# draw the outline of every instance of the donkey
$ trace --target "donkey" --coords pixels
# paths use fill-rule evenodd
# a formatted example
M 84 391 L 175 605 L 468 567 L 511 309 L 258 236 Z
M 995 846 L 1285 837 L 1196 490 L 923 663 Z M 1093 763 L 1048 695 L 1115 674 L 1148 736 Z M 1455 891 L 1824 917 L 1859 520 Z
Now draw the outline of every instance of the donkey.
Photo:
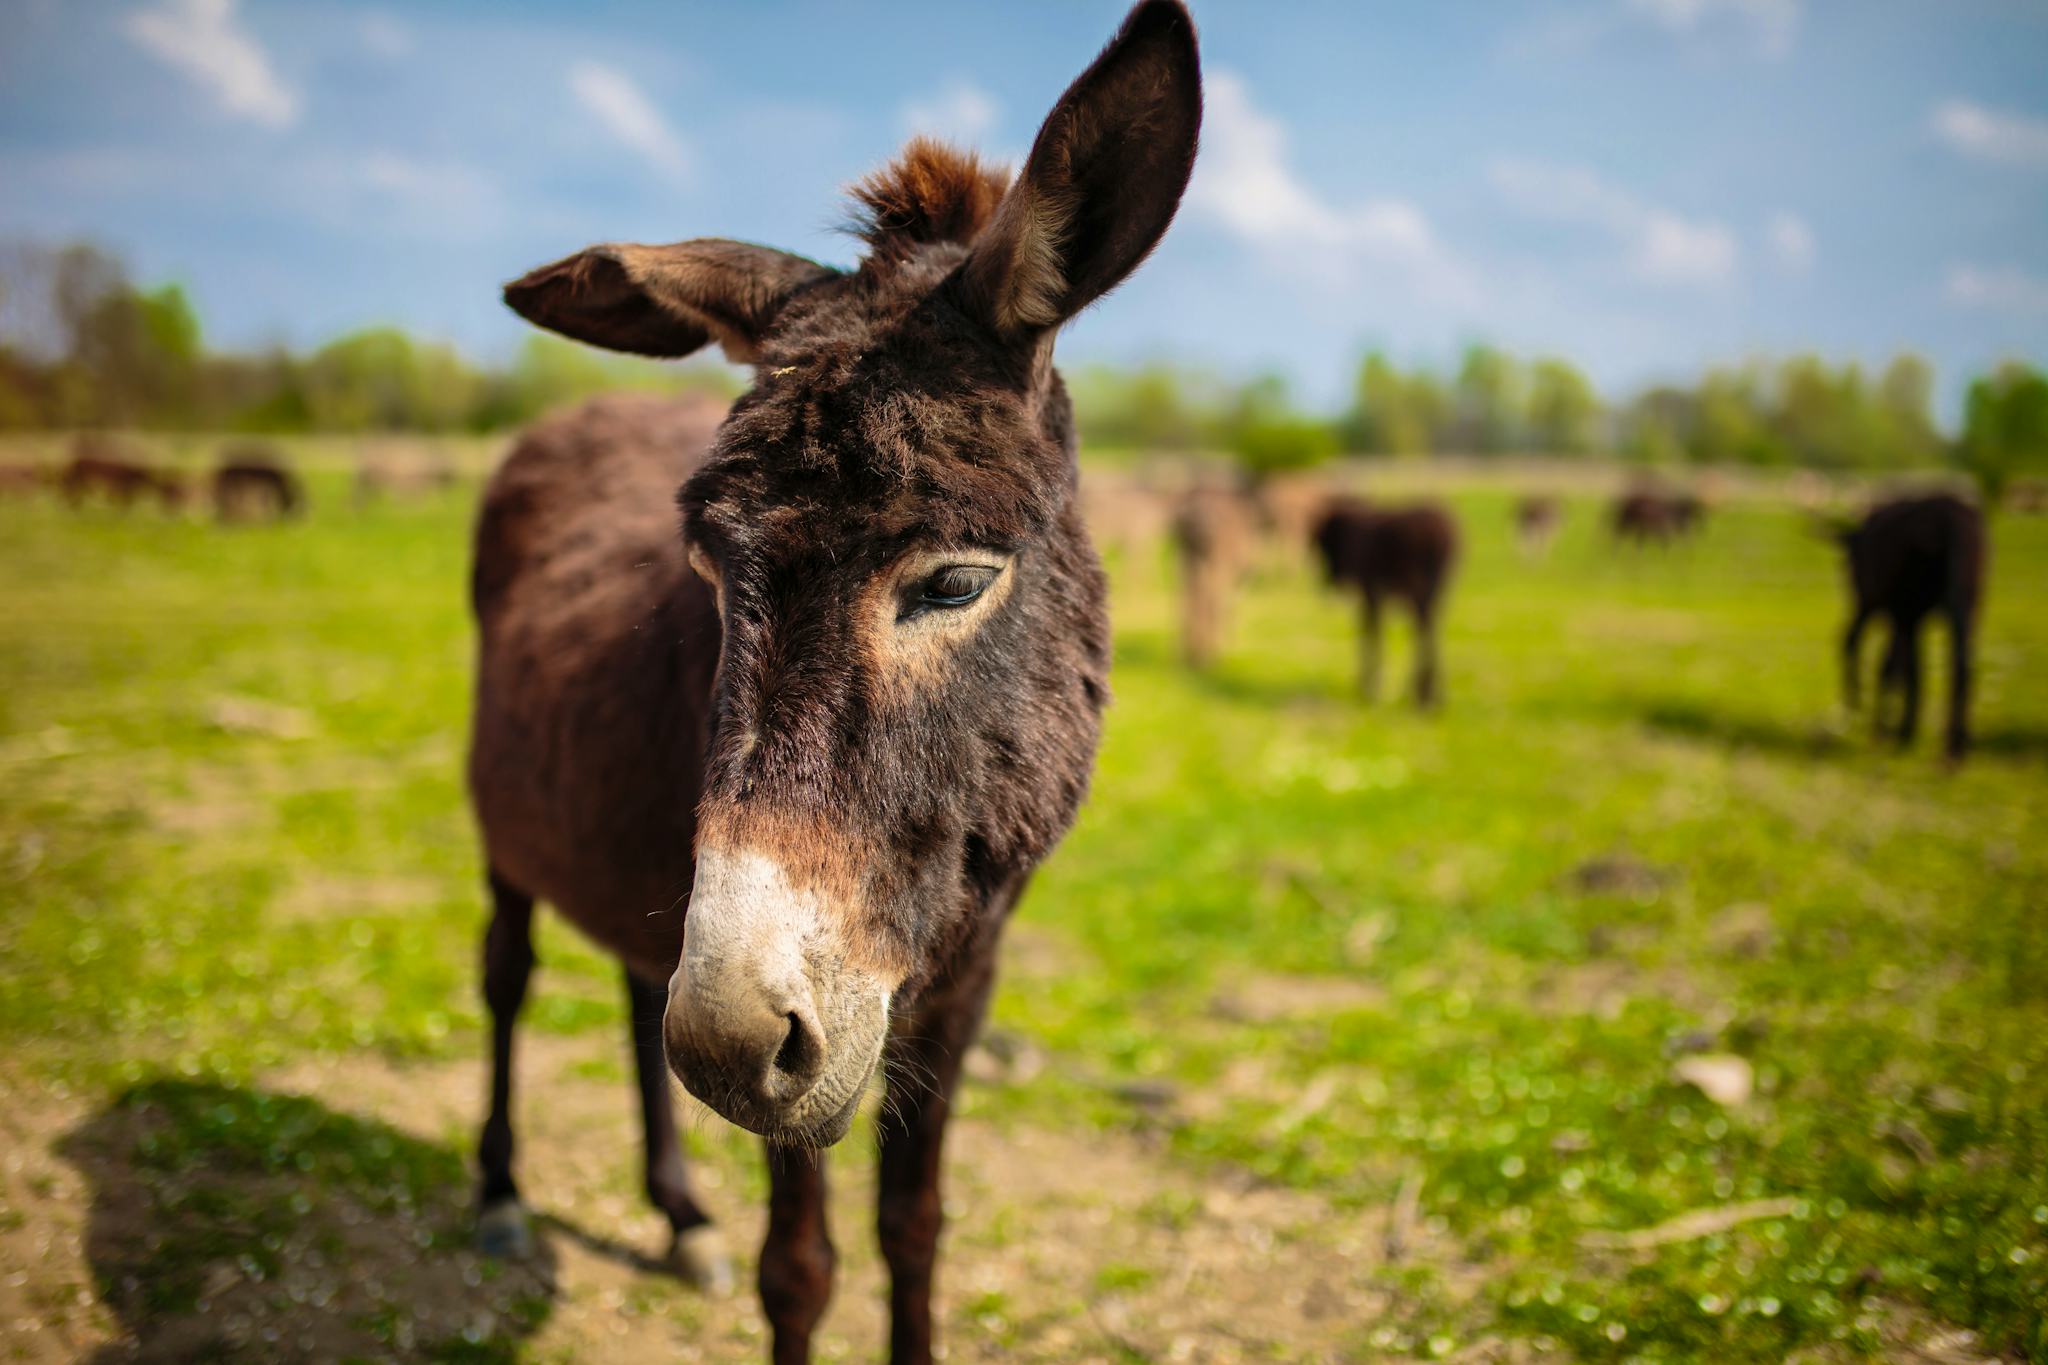
M 1449 512 L 1436 502 L 1385 510 L 1359 498 L 1341 497 L 1330 502 L 1313 534 L 1330 583 L 1347 584 L 1362 592 L 1364 611 L 1360 691 L 1369 702 L 1377 700 L 1380 678 L 1382 600 L 1389 595 L 1405 601 L 1414 615 L 1416 634 L 1416 662 L 1412 692 L 1417 705 L 1429 709 L 1441 703 L 1438 646 L 1438 605 L 1456 561 L 1459 546 L 1456 524 Z
M 245 443 L 224 448 L 211 480 L 211 498 L 217 518 L 223 523 L 268 518 L 280 520 L 297 515 L 304 507 L 304 493 L 299 478 L 287 467 L 273 446 L 257 443 Z
M 929 1360 L 942 1139 L 961 1062 L 990 998 L 998 934 L 1033 869 L 1069 828 L 1089 784 L 1110 660 L 1105 578 L 1081 521 L 1073 411 L 1050 354 L 1058 327 L 1132 273 L 1167 231 L 1192 171 L 1201 111 L 1196 33 L 1179 0 L 1145 0 L 1051 110 L 1016 180 L 923 139 L 853 190 L 864 260 L 846 273 L 766 247 L 715 239 L 589 248 L 507 285 L 508 305 L 533 322 L 589 344 L 677 357 L 715 340 L 755 378 L 727 415 L 645 398 L 605 398 L 534 428 L 488 484 L 479 518 L 472 589 L 481 640 L 469 784 L 483 839 L 493 908 L 484 948 L 484 992 L 493 1019 L 491 1109 L 480 1140 L 479 1236 L 487 1249 L 516 1253 L 531 1242 L 513 1173 L 509 1105 L 514 1024 L 534 962 L 529 929 L 535 899 L 548 901 L 624 962 L 646 1143 L 646 1193 L 670 1218 L 676 1267 L 715 1285 L 723 1263 L 686 1181 L 662 1061 L 712 1110 L 765 1138 L 771 1197 L 757 1280 L 778 1361 L 803 1361 L 832 1285 L 822 1149 L 842 1139 L 878 1066 L 890 1091 L 879 1128 L 879 1238 L 891 1275 L 891 1358 Z
M 1699 531 L 1705 516 L 1705 503 L 1699 495 L 1690 491 L 1669 492 L 1655 487 L 1637 487 L 1622 494 L 1615 502 L 1612 517 L 1613 532 L 1617 540 L 1632 541 L 1639 545 L 1651 543 L 1668 544 Z
M 115 506 L 125 511 L 141 497 L 154 497 L 164 512 L 173 514 L 183 507 L 188 493 L 183 478 L 174 471 L 156 469 L 136 459 L 127 443 L 86 433 L 75 440 L 72 457 L 57 477 L 57 486 L 66 503 L 75 510 L 83 508 L 91 494 L 99 493 Z
M 1170 527 L 1180 569 L 1183 616 L 1183 653 L 1188 665 L 1200 669 L 1213 662 L 1227 635 L 1231 601 L 1250 567 L 1255 548 L 1255 515 L 1251 502 L 1234 488 L 1203 482 L 1188 490 L 1177 507 Z
M 1528 494 L 1519 499 L 1515 508 L 1515 521 L 1519 545 L 1524 556 L 1533 559 L 1541 558 L 1547 551 L 1563 521 L 1563 506 L 1556 496 L 1547 494 Z
M 1895 733 L 1901 747 L 1911 744 L 1917 730 L 1921 688 L 1920 631 L 1924 618 L 1938 611 L 1946 616 L 1952 660 L 1945 751 L 1951 761 L 1961 760 L 1967 750 L 1972 638 L 1985 570 L 1986 540 L 1982 514 L 1976 506 L 1950 493 L 1893 500 L 1874 507 L 1857 526 L 1840 534 L 1849 570 L 1854 609 L 1842 643 L 1845 700 L 1852 711 L 1860 705 L 1861 636 L 1873 616 L 1882 614 L 1889 622 L 1889 638 L 1879 673 L 1880 701 L 1875 720 L 1884 729 L 1884 698 L 1896 690 L 1902 703 Z

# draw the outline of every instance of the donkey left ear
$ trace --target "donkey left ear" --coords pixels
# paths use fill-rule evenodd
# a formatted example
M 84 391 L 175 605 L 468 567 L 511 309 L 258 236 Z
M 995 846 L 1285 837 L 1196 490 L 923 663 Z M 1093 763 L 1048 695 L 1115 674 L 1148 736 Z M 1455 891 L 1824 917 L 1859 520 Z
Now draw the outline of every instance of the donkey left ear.
M 1176 212 L 1193 168 L 1201 117 L 1199 58 L 1193 22 L 1180 0 L 1145 0 L 1134 8 L 1105 50 L 1065 93 L 1044 122 L 1020 176 L 974 243 L 960 280 L 963 301 L 1001 335 L 1027 339 L 1061 324 L 1127 277 L 1157 244 Z
M 735 363 L 753 363 L 761 339 L 790 295 L 797 289 L 835 275 L 835 271 L 804 258 L 771 248 L 726 239 L 700 239 L 667 245 L 607 244 L 593 247 L 533 271 L 504 287 L 505 303 L 527 320 L 583 342 L 615 350 L 661 357 L 685 356 L 714 340 Z

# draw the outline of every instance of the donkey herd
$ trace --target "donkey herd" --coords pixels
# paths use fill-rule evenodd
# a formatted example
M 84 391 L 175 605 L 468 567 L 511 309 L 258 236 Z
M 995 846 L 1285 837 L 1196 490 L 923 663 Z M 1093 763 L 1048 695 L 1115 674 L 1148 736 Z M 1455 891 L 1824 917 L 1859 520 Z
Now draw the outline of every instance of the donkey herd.
M 730 1283 L 730 1258 L 691 1186 L 671 1104 L 670 1074 L 710 1109 L 765 1139 L 769 1211 L 757 1282 L 777 1362 L 805 1361 L 835 1277 L 824 1160 L 880 1076 L 877 1230 L 889 1274 L 891 1359 L 930 1361 L 943 1142 L 962 1062 L 989 1002 L 1003 924 L 1086 796 L 1109 684 L 1108 586 L 1089 531 L 1134 544 L 1170 535 L 1183 570 L 1188 658 L 1207 665 L 1221 645 L 1231 591 L 1266 545 L 1310 556 L 1363 607 L 1362 690 L 1377 689 L 1382 608 L 1397 602 L 1417 625 L 1415 701 L 1441 701 L 1438 635 L 1461 538 L 1447 507 L 1382 505 L 1295 479 L 1084 506 L 1073 411 L 1052 355 L 1059 328 L 1137 270 L 1172 222 L 1194 165 L 1202 107 L 1196 31 L 1180 0 L 1144 0 L 1051 109 L 1016 176 L 923 138 L 851 190 L 862 260 L 845 271 L 762 245 L 715 238 L 589 247 L 506 285 L 505 302 L 533 323 L 598 347 L 678 358 L 715 343 L 754 378 L 734 405 L 613 395 L 541 422 L 523 436 L 483 490 L 471 588 L 479 651 L 467 782 L 482 840 L 491 912 L 481 954 L 491 1033 L 490 1109 L 479 1140 L 478 1242 L 493 1255 L 526 1255 L 535 1237 L 514 1164 L 514 1031 L 534 968 L 533 907 L 545 900 L 621 961 L 644 1136 L 644 1193 L 671 1224 L 670 1267 L 706 1288 Z M 1983 574 L 1984 525 L 1971 504 L 1939 495 L 1885 504 L 1842 533 L 1857 600 L 1844 648 L 1852 698 L 1864 624 L 1883 614 L 1893 634 L 1879 677 L 1910 738 L 1919 702 L 1917 630 L 1930 613 L 1948 617 L 1956 662 L 1947 748 L 1964 751 L 1970 633 Z M 70 502 L 183 504 L 183 481 L 88 441 L 52 482 Z M 223 519 L 293 515 L 305 494 L 273 450 L 224 450 L 209 491 Z M 1660 544 L 1699 530 L 1705 507 L 1693 496 L 1642 486 L 1614 505 L 1616 537 Z M 1539 555 L 1563 516 L 1556 499 L 1530 497 L 1514 514 L 1525 551 Z M 11 472 L 0 487 L 51 483 Z
M 102 505 L 122 512 L 149 503 L 166 515 L 179 515 L 201 498 L 221 522 L 232 523 L 287 520 L 302 515 L 308 502 L 304 482 L 278 448 L 266 442 L 245 440 L 224 444 L 205 479 L 196 482 L 180 469 L 153 461 L 133 443 L 98 432 L 75 437 L 69 459 L 55 468 L 25 463 L 0 465 L 0 496 L 26 497 L 50 490 L 75 512 Z M 357 462 L 353 500 L 358 509 L 391 499 L 437 493 L 454 487 L 459 480 L 452 462 L 434 453 L 401 460 L 380 452 L 366 454 Z

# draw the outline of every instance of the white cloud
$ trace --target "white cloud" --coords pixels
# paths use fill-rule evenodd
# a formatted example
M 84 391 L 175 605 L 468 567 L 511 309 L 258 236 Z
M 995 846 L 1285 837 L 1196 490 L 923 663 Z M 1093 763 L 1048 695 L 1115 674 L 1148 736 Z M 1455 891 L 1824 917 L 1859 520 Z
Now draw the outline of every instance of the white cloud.
M 930 97 L 907 101 L 900 110 L 900 119 L 907 132 L 934 136 L 970 145 L 981 141 L 995 128 L 1000 108 L 986 91 L 966 80 L 956 78 Z
M 1945 281 L 1945 293 L 1950 302 L 1961 306 L 2003 312 L 2048 315 L 2048 278 L 2031 274 L 2017 267 L 1989 267 L 1965 264 L 1951 266 Z
M 1802 15 L 1803 0 L 1622 0 L 1626 11 L 1681 36 L 1710 40 L 1722 32 L 1739 32 L 1753 42 L 1760 55 L 1779 60 L 1791 52 Z
M 415 39 L 412 30 L 395 16 L 385 11 L 373 10 L 363 16 L 360 27 L 360 35 L 364 48 L 373 55 L 388 61 L 397 61 L 411 56 L 415 49 Z
M 630 77 L 613 67 L 587 60 L 574 63 L 569 72 L 569 86 L 576 99 L 622 144 L 644 157 L 658 172 L 675 179 L 687 174 L 690 159 L 684 142 Z
M 1238 238 L 1267 252 L 1274 259 L 1327 277 L 1329 272 L 1363 264 L 1396 267 L 1423 290 L 1447 301 L 1470 302 L 1477 293 L 1469 274 L 1437 238 L 1424 213 L 1409 200 L 1385 197 L 1345 209 L 1328 202 L 1297 176 L 1287 161 L 1286 130 L 1279 120 L 1255 106 L 1245 81 L 1230 71 L 1214 71 L 1205 82 L 1203 146 L 1188 197 L 1189 203 Z
M 274 127 L 288 126 L 297 118 L 298 96 L 278 79 L 265 52 L 235 21 L 235 0 L 164 0 L 160 7 L 132 12 L 121 25 L 126 34 L 149 53 L 208 90 L 228 113 Z
M 1645 280 L 1671 284 L 1715 284 L 1735 275 L 1740 253 L 1734 234 L 1719 222 L 1691 220 L 1607 183 L 1590 169 L 1521 158 L 1499 158 L 1488 167 L 1488 177 L 1498 194 L 1517 210 L 1529 216 L 1595 228 L 1611 237 L 1623 250 L 1630 270 Z
M 1951 100 L 1935 108 L 1930 121 L 1937 136 L 1954 150 L 1980 160 L 2030 166 L 2048 166 L 2048 120 L 1991 110 L 1964 100 Z
M 1781 211 L 1771 216 L 1766 228 L 1766 241 L 1773 259 L 1784 269 L 1794 274 L 1803 274 L 1812 267 L 1816 254 L 1816 243 L 1810 226 L 1799 215 Z

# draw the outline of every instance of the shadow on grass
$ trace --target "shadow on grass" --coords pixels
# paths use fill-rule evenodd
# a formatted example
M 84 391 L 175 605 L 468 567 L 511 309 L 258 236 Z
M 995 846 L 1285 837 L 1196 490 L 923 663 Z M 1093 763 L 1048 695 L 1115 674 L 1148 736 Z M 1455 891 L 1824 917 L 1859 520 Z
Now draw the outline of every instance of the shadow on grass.
M 1678 737 L 1799 758 L 1839 758 L 1871 753 L 1896 753 L 1899 747 L 1889 736 L 1875 733 L 1869 715 L 1859 715 L 1841 729 L 1818 721 L 1800 727 L 1769 717 L 1722 712 L 1690 701 L 1653 701 L 1641 714 L 1648 727 Z M 1971 752 L 1977 755 L 2030 761 L 2048 761 L 2048 730 L 2019 727 L 1993 727 L 1971 736 Z M 1931 754 L 1938 741 L 1939 717 L 1923 716 L 1923 726 L 1909 752 L 1926 748 Z
M 1867 746 L 1857 744 L 1851 736 L 1819 723 L 1795 726 L 1773 717 L 1737 714 L 1715 710 L 1695 702 L 1666 700 L 1651 703 L 1642 714 L 1644 725 L 1681 738 L 1804 758 L 1843 756 Z
M 544 1232 L 533 1260 L 515 1266 L 490 1262 L 469 1250 L 471 1174 L 457 1151 L 298 1096 L 203 1081 L 160 1079 L 137 1085 L 63 1137 L 56 1151 L 85 1175 L 93 1193 L 84 1245 L 102 1300 L 120 1319 L 130 1340 L 101 1353 L 102 1360 L 418 1358 L 431 1360 L 506 1361 L 553 1310 L 556 1264 Z

